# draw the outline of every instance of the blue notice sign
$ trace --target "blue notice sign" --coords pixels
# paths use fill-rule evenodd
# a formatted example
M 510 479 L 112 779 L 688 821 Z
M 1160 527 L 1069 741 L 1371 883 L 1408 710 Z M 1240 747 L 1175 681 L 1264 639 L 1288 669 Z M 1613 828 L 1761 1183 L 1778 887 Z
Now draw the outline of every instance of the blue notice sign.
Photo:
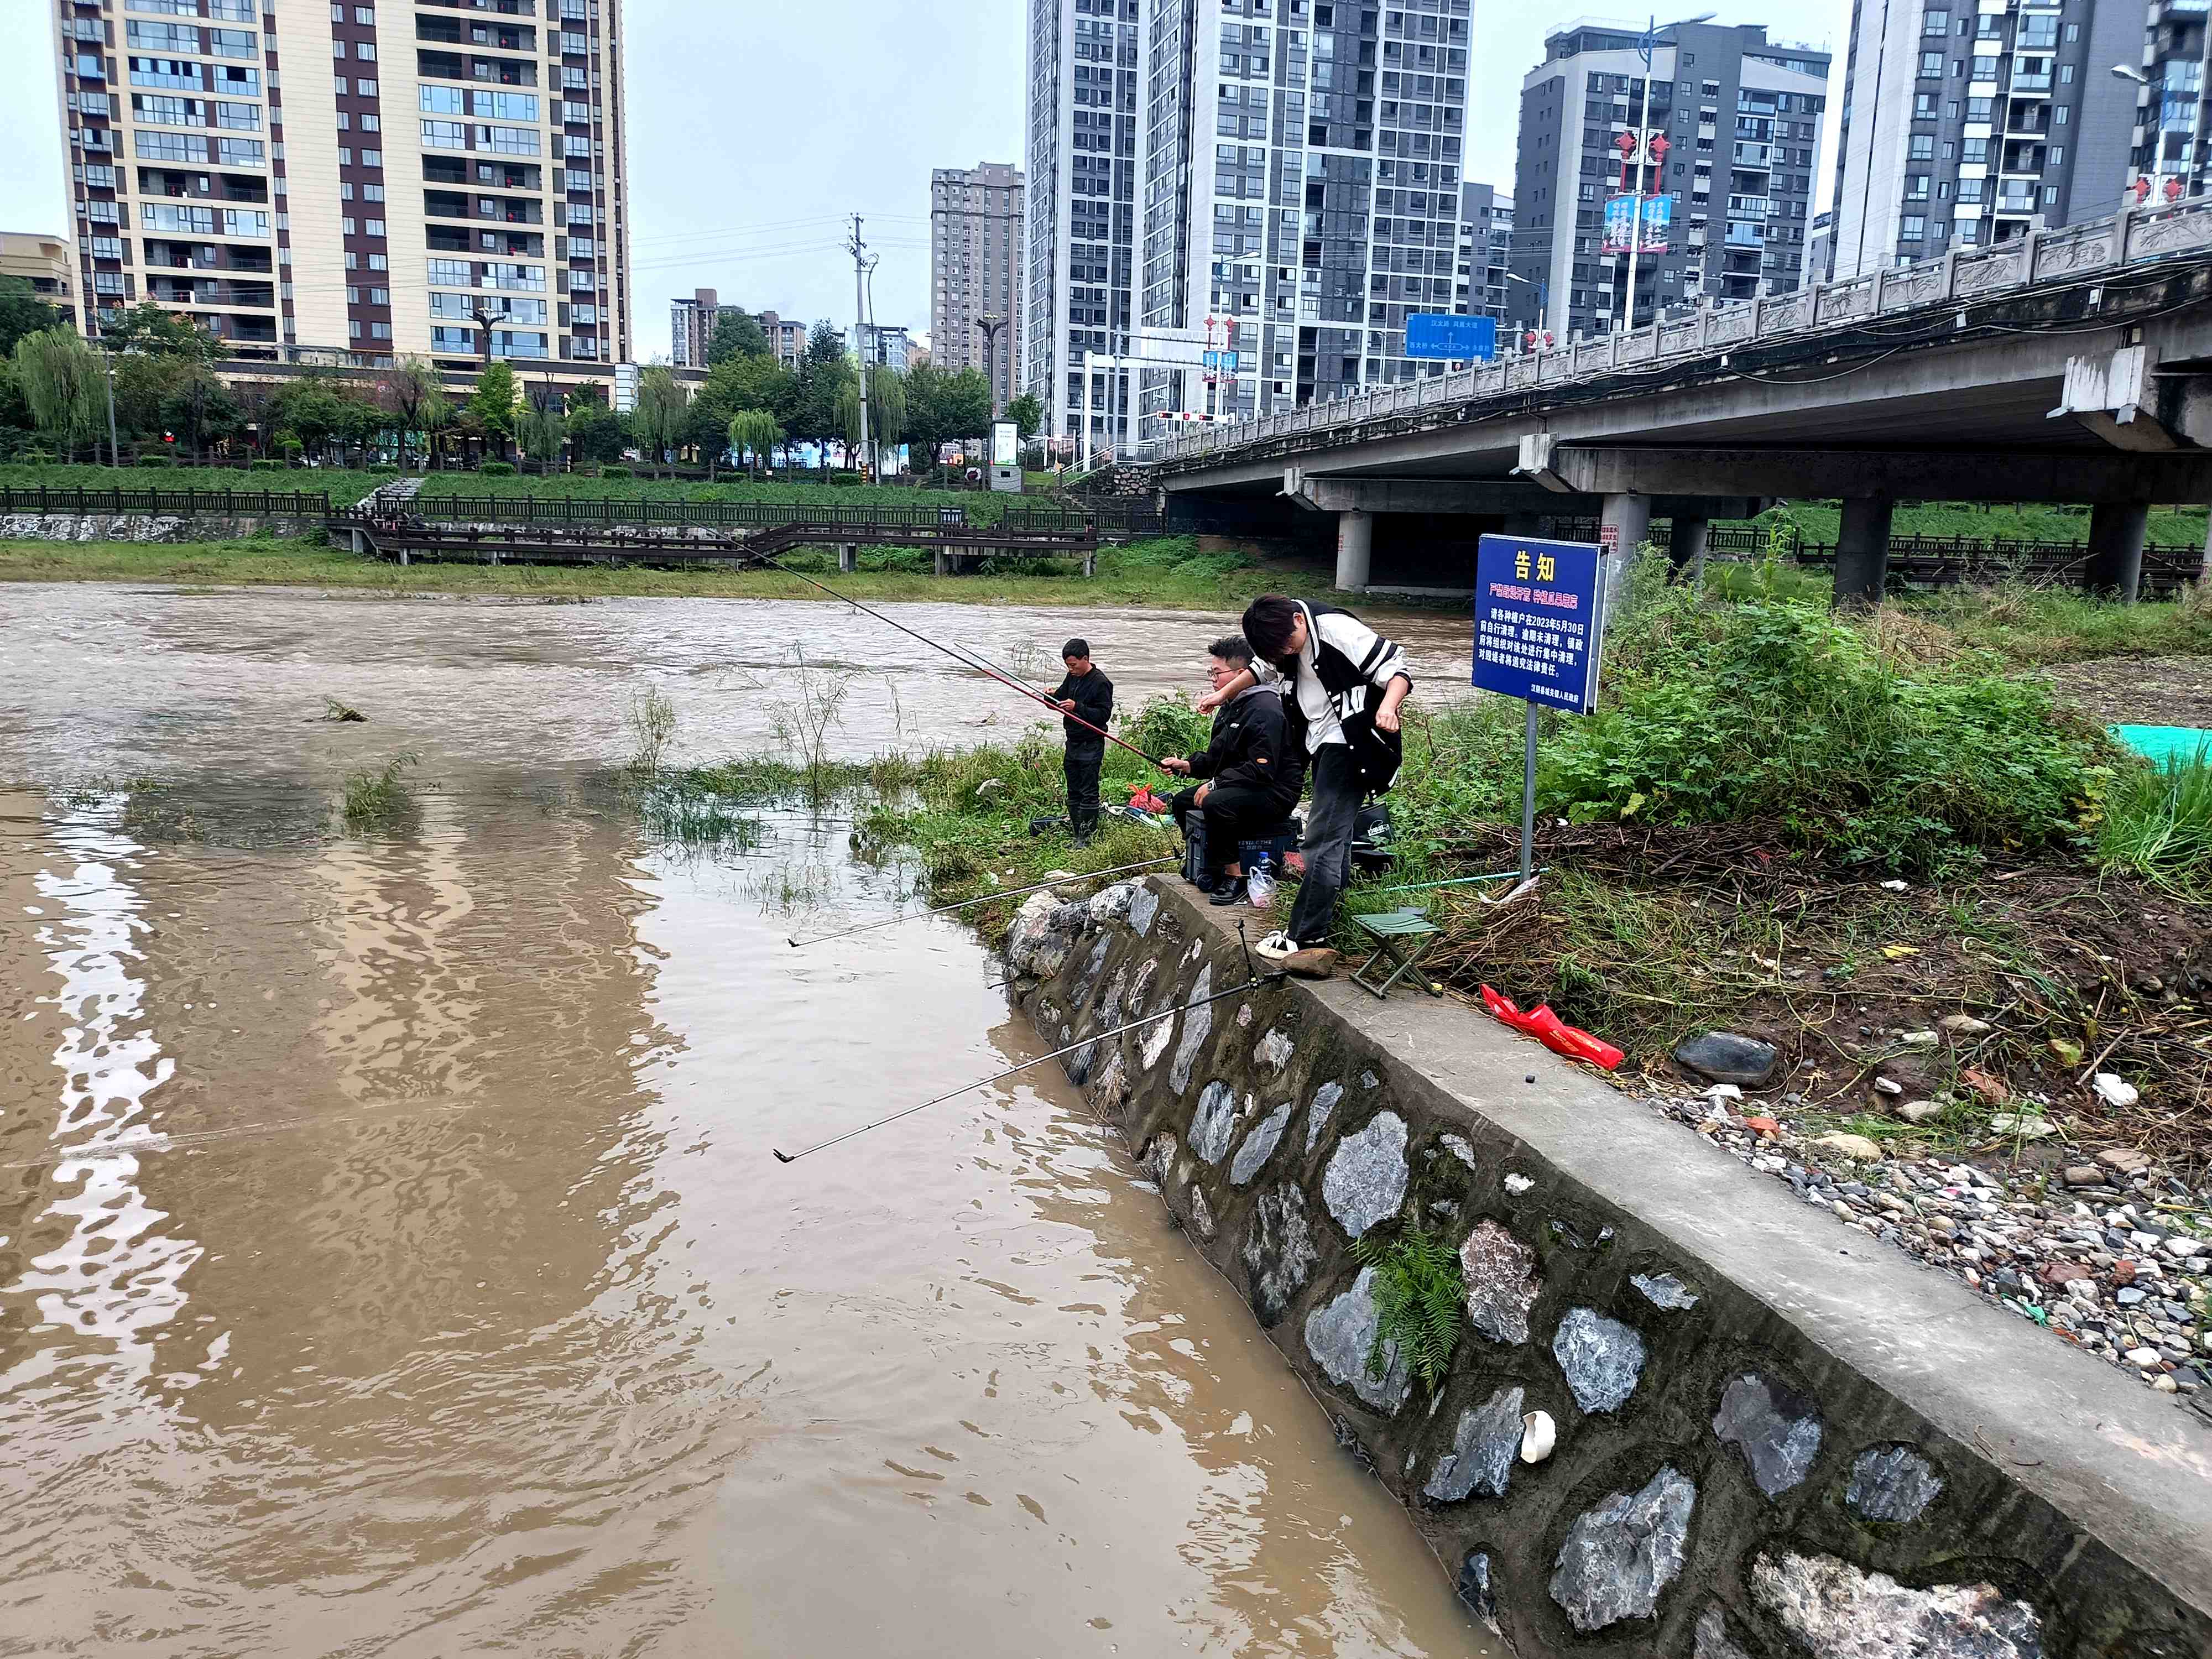
M 1478 688 L 1572 714 L 1594 712 L 1598 688 L 1603 623 L 1604 559 L 1599 545 L 1489 534 L 1480 538 L 1477 561 L 1473 684 Z
M 1414 313 L 1407 316 L 1405 351 L 1407 357 L 1468 361 L 1489 361 L 1495 358 L 1497 348 L 1497 326 L 1495 319 L 1457 314 Z

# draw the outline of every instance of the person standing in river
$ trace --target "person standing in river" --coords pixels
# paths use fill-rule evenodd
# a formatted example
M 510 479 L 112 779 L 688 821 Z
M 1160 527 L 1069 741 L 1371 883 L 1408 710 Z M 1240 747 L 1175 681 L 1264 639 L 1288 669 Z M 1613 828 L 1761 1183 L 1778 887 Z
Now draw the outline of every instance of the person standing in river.
M 1260 956 L 1304 977 L 1326 978 L 1334 971 L 1339 955 L 1328 944 L 1339 896 L 1346 879 L 1358 811 L 1366 798 L 1389 790 L 1402 761 L 1400 708 L 1413 688 L 1402 648 L 1338 607 L 1270 594 L 1256 599 L 1243 615 L 1243 630 L 1257 659 L 1272 663 L 1290 684 L 1285 700 L 1290 742 L 1310 756 L 1312 795 L 1304 840 L 1304 872 L 1289 925 L 1254 947 Z M 1199 707 L 1219 708 L 1256 681 L 1249 670 L 1219 685 Z
M 1100 815 L 1099 779 L 1104 755 L 1106 729 L 1113 711 L 1113 685 L 1092 660 L 1087 641 L 1079 637 L 1068 640 L 1061 651 L 1066 675 L 1053 694 L 1063 715 L 1066 749 L 1064 763 L 1068 817 L 1074 846 L 1087 846 L 1098 824 Z

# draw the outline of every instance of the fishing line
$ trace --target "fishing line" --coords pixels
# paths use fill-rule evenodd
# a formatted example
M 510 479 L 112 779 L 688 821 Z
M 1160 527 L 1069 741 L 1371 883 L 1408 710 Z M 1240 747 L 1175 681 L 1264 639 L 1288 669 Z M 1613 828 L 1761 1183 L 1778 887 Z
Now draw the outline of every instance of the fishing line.
M 1354 897 L 1376 894 L 1421 890 L 1504 879 L 1520 876 L 1522 872 L 1516 867 L 1504 871 L 1452 879 L 1373 888 L 1352 889 L 1347 896 Z M 1549 866 L 1538 866 L 1532 873 L 1542 873 Z
M 1064 874 L 1057 878 L 1022 887 L 997 890 L 967 901 L 888 918 L 836 933 L 803 939 L 793 935 L 787 941 L 793 948 L 833 940 L 896 925 L 921 917 L 943 915 L 1002 898 L 1023 895 L 1066 884 L 1072 878 Z M 1078 872 L 1073 879 L 1085 879 L 1148 869 L 1162 864 L 1179 862 L 1180 854 L 1171 854 L 1141 862 L 1092 872 Z
M 771 556 L 762 562 L 767 566 L 816 588 L 1045 706 L 1063 717 L 1135 755 L 1164 773 L 1167 772 L 1159 759 L 1076 715 L 1065 714 L 1050 697 L 980 659 L 972 653 L 937 641 L 812 578 L 781 564 Z
M 1278 981 L 1288 976 L 1280 972 L 1255 978 L 1243 984 L 1185 1004 L 1179 1004 L 1155 1014 L 1092 1036 L 1017 1065 L 998 1073 L 963 1085 L 939 1096 L 860 1126 L 790 1154 L 771 1147 L 772 1155 L 779 1163 L 787 1164 L 971 1091 L 1006 1079 L 1043 1062 L 1065 1056 L 1079 1049 L 1171 1017 L 1188 1009 L 1203 1006 L 1250 991 L 1259 985 Z

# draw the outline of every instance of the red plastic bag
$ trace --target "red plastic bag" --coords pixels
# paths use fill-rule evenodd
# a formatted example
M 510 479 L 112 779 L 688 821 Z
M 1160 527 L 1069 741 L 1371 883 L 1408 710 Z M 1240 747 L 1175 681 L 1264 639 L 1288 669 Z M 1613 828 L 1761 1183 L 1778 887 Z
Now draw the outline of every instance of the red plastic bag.
M 1136 810 L 1162 815 L 1169 813 L 1171 809 L 1170 801 L 1158 795 L 1147 786 L 1140 786 L 1132 793 L 1129 805 Z
M 1617 1068 L 1626 1057 L 1623 1051 L 1582 1030 L 1563 1024 L 1547 1004 L 1523 1013 L 1513 1001 L 1485 985 L 1480 988 L 1481 997 L 1493 1016 L 1510 1027 L 1538 1038 L 1546 1047 L 1569 1058 L 1585 1060 L 1609 1072 Z

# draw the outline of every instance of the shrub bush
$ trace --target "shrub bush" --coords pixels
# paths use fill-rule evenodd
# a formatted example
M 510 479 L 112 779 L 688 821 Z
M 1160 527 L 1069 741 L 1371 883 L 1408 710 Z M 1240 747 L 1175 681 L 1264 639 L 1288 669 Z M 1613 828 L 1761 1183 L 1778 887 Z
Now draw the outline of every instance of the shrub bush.
M 860 483 L 862 480 L 862 474 L 854 471 L 831 471 L 828 476 L 828 482 L 834 485 L 852 485 Z
M 1638 819 L 1665 823 L 1776 821 L 1805 843 L 1846 860 L 1926 870 L 1946 866 L 1967 849 L 2045 847 L 2074 834 L 2091 784 L 2095 738 L 2059 724 L 2045 687 L 2004 676 L 1988 659 L 1902 672 L 1885 658 L 1869 632 L 1808 602 L 1774 598 L 1707 607 L 1679 588 L 1626 612 L 1607 653 L 1617 699 L 1549 745 L 1542 786 L 1548 807 L 1575 819 Z
M 173 468 L 176 465 L 173 458 L 165 454 L 143 454 L 136 458 L 135 464 L 138 468 L 158 469 Z
M 516 475 L 517 470 L 514 464 L 497 460 L 487 460 L 478 464 L 475 470 L 478 475 L 487 477 L 511 477 Z
M 256 473 L 278 472 L 285 470 L 283 463 L 276 459 L 256 459 L 247 462 L 246 471 Z
M 398 475 L 401 469 L 394 464 L 376 464 L 367 467 L 367 471 L 373 476 L 390 477 Z
M 2192 752 L 2174 754 L 2162 766 L 2128 766 L 2108 787 L 2098 836 L 2100 854 L 2106 863 L 2130 871 L 2149 882 L 2190 897 L 2201 897 L 2212 889 L 2212 754 L 2202 744 Z
M 597 471 L 597 476 L 603 479 L 627 479 L 635 477 L 633 468 L 623 465 L 607 465 L 599 466 Z

